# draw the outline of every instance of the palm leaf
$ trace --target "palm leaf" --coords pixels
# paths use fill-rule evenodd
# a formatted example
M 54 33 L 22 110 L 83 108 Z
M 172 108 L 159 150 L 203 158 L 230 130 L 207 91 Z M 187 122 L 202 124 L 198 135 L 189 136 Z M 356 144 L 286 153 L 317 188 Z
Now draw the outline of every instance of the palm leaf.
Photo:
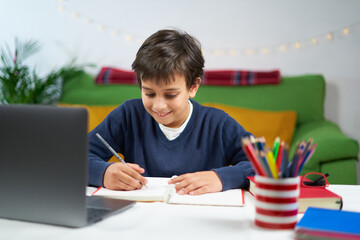
M 17 39 L 15 39 L 15 48 L 17 52 L 17 56 L 16 58 L 18 63 L 21 63 L 27 58 L 33 54 L 40 50 L 40 45 L 37 41 L 31 40 L 27 40 L 27 41 L 23 43 L 21 42 Z
M 70 78 L 83 73 L 84 66 L 93 66 L 91 65 L 75 65 L 73 60 L 68 64 L 56 70 L 52 70 L 47 76 L 41 78 L 36 74 L 35 70 L 30 71 L 29 67 L 23 64 L 24 60 L 39 50 L 40 46 L 38 42 L 31 40 L 21 42 L 17 39 L 15 39 L 15 49 L 13 52 L 7 44 L 1 50 L 1 61 L 3 62 L 3 66 L 0 65 L 0 104 L 32 103 L 39 104 L 54 104 L 58 102 L 62 93 L 63 82 Z
M 13 61 L 14 53 L 8 45 L 9 44 L 5 44 L 5 47 L 1 48 L 1 60 L 3 64 L 5 67 L 10 66 L 14 65 L 13 64 Z

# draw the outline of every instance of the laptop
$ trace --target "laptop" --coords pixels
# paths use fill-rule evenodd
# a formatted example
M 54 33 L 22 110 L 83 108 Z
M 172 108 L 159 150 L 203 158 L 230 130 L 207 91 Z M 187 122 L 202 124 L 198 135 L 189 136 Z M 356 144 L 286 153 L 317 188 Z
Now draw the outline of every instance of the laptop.
M 99 221 L 105 217 L 131 207 L 135 202 L 124 200 L 104 198 L 98 198 L 86 196 L 86 192 L 88 169 L 87 111 L 82 108 L 74 108 L 39 105 L 0 105 L 0 218 L 21 220 L 73 227 L 81 227 Z

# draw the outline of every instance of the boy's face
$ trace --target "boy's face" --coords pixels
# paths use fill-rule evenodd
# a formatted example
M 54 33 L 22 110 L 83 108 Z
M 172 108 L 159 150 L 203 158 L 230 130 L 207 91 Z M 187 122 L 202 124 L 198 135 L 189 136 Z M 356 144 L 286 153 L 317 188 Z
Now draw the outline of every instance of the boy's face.
M 188 116 L 190 111 L 190 107 L 188 101 L 189 98 L 195 97 L 197 91 L 200 83 L 200 77 L 198 84 L 192 86 L 189 90 L 186 86 L 186 81 L 184 76 L 180 75 L 174 75 L 175 79 L 168 84 L 157 85 L 155 81 L 142 81 L 141 84 L 142 101 L 145 108 L 150 115 L 159 123 L 171 128 L 178 128 L 184 123 Z

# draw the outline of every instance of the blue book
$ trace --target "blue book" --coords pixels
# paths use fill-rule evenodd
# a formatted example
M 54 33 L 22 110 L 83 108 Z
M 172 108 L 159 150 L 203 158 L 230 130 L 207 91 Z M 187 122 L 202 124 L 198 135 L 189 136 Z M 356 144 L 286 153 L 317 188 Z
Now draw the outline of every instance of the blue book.
M 309 207 L 304 214 L 302 218 L 295 227 L 295 233 L 297 239 L 360 239 L 360 212 L 355 212 L 336 210 Z

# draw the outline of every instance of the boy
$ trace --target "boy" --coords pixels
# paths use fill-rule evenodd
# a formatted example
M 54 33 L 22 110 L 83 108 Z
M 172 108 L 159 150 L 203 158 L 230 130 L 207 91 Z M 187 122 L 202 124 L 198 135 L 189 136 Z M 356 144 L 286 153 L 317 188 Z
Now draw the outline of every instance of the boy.
M 199 42 L 188 34 L 173 30 L 160 30 L 148 38 L 139 49 L 132 67 L 136 74 L 141 91 L 142 99 L 127 100 L 107 116 L 105 120 L 89 133 L 89 184 L 117 190 L 132 190 L 141 188 L 143 184 L 147 183 L 145 176 L 167 177 L 178 176 L 170 180 L 169 184 L 176 184 L 176 191 L 181 194 L 196 195 L 211 192 L 217 192 L 234 188 L 247 188 L 249 183 L 246 177 L 255 174 L 241 147 L 241 138 L 250 135 L 236 121 L 223 111 L 213 108 L 205 107 L 190 99 L 195 97 L 200 84 L 203 73 L 204 62 Z M 116 151 L 123 154 L 128 165 L 121 163 L 107 163 L 112 154 L 95 135 L 98 132 Z

